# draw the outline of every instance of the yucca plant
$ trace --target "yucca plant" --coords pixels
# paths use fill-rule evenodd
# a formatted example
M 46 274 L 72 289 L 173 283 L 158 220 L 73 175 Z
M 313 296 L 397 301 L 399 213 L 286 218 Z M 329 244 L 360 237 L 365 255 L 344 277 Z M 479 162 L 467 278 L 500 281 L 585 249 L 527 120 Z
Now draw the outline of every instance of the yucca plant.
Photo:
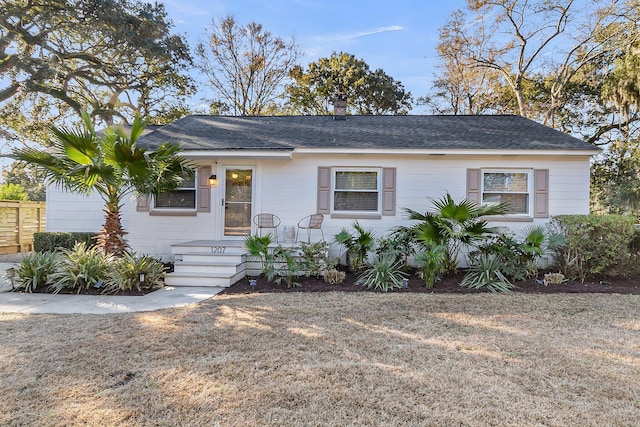
M 165 270 L 164 265 L 159 261 L 152 257 L 145 255 L 139 257 L 134 253 L 125 252 L 122 258 L 115 260 L 111 265 L 108 276 L 101 288 L 101 292 L 105 294 L 115 293 L 121 291 L 128 291 L 132 290 L 143 291 L 147 290 L 151 291 L 163 286 L 163 282 Z
M 15 290 L 22 291 L 30 293 L 39 288 L 46 286 L 49 282 L 51 274 L 55 271 L 57 262 L 57 255 L 52 252 L 31 252 L 23 257 L 16 268 L 13 276 L 11 280 L 12 286 Z
M 375 258 L 371 266 L 366 269 L 364 273 L 359 276 L 358 281 L 364 286 L 370 289 L 381 290 L 385 292 L 398 288 L 402 288 L 403 280 L 407 279 L 407 275 L 402 269 L 402 262 L 391 254 L 383 254 Z
M 74 244 L 73 249 L 63 249 L 60 255 L 56 271 L 49 276 L 50 287 L 54 293 L 58 293 L 66 289 L 70 289 L 79 292 L 93 287 L 100 286 L 108 276 L 110 264 L 114 262 L 114 257 L 110 255 L 105 254 L 96 247 L 91 248 L 87 248 L 84 242 Z
M 461 287 L 466 287 L 472 289 L 487 289 L 493 292 L 501 292 L 505 293 L 510 292 L 515 287 L 502 272 L 502 266 L 498 257 L 488 254 L 481 254 L 475 259 L 475 263 L 472 265 L 460 284 Z

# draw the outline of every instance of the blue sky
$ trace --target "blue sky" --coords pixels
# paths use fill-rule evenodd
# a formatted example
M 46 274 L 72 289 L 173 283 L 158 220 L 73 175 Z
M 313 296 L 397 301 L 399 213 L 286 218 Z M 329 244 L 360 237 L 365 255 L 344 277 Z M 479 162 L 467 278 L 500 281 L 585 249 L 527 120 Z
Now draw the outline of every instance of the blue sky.
M 202 40 L 206 27 L 210 26 L 212 18 L 233 15 L 240 24 L 256 21 L 273 34 L 286 39 L 294 37 L 302 47 L 304 54 L 299 63 L 305 66 L 309 63 L 334 52 L 344 51 L 364 60 L 373 69 L 382 68 L 388 75 L 402 82 L 415 98 L 425 94 L 431 85 L 437 60 L 435 48 L 438 40 L 438 29 L 445 24 L 452 11 L 465 7 L 466 0 L 398 0 L 394 2 L 375 0 L 366 1 L 358 0 L 264 0 L 260 1 L 246 0 L 213 1 L 201 0 L 163 0 L 168 14 L 174 23 L 176 32 L 186 34 L 191 46 Z M 413 114 L 427 112 L 414 109 Z

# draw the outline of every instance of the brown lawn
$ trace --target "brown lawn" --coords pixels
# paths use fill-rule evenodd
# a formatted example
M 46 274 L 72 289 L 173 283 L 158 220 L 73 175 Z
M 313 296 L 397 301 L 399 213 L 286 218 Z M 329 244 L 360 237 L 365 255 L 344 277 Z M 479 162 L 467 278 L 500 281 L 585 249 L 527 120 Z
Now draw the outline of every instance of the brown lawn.
M 189 426 L 462 425 L 569 425 L 574 426 L 637 425 L 640 415 L 640 295 L 595 294 L 501 295 L 488 294 L 458 295 L 353 293 L 305 293 L 224 295 L 187 308 L 121 315 L 28 315 L 0 314 L 0 425 L 64 426 Z

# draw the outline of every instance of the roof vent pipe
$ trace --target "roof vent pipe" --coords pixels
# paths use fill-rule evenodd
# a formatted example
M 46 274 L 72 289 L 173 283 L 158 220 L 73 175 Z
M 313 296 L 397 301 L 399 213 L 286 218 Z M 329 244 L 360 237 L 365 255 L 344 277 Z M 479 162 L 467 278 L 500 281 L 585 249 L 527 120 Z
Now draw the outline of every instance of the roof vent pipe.
M 345 93 L 341 92 L 337 92 L 333 99 L 334 113 L 334 117 L 333 115 L 334 120 L 346 120 L 346 103 L 347 97 Z

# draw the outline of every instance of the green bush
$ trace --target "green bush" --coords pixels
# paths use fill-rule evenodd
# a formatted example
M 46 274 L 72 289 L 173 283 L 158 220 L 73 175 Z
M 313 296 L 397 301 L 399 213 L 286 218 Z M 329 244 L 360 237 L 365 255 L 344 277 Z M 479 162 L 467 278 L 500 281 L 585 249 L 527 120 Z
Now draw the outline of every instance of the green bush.
M 419 270 L 419 274 L 425 283 L 426 288 L 432 288 L 435 282 L 439 280 L 446 271 L 446 263 L 447 255 L 445 246 L 431 242 L 427 241 L 423 242 L 418 251 L 415 260 L 416 264 Z
M 88 248 L 95 246 L 97 233 L 87 232 L 36 232 L 33 237 L 34 243 L 34 251 L 39 252 L 51 252 L 62 249 L 71 249 L 77 243 L 84 242 Z
M 57 265 L 57 258 L 55 253 L 49 252 L 31 252 L 23 257 L 17 267 L 11 280 L 13 288 L 18 291 L 31 292 L 38 288 L 42 288 L 50 283 L 50 276 L 55 272 Z
M 99 287 L 109 275 L 109 266 L 116 261 L 112 256 L 106 255 L 100 251 L 95 247 L 88 249 L 84 243 L 76 243 L 72 249 L 62 249 L 56 271 L 49 276 L 50 286 L 54 293 L 58 293 L 66 289 L 70 289 L 78 292 L 94 287 Z
M 105 294 L 115 293 L 121 291 L 128 291 L 132 290 L 143 291 L 147 290 L 151 291 L 161 287 L 164 276 L 164 265 L 159 261 L 151 257 L 146 255 L 138 257 L 133 253 L 125 252 L 122 258 L 116 260 L 110 265 L 108 277 L 107 277 L 100 291 Z
M 582 281 L 591 276 L 613 276 L 625 274 L 624 266 L 628 264 L 631 254 L 631 247 L 635 232 L 634 225 L 636 221 L 634 217 L 617 215 L 561 215 L 553 218 L 552 223 L 553 228 L 565 236 L 565 244 L 556 248 L 554 260 L 558 269 L 568 277 L 579 277 Z
M 304 272 L 306 276 L 314 276 L 318 278 L 322 277 L 325 272 L 333 268 L 334 266 L 328 255 L 329 245 L 325 240 L 313 243 L 301 242 L 300 247 L 301 258 L 300 263 L 300 267 Z

